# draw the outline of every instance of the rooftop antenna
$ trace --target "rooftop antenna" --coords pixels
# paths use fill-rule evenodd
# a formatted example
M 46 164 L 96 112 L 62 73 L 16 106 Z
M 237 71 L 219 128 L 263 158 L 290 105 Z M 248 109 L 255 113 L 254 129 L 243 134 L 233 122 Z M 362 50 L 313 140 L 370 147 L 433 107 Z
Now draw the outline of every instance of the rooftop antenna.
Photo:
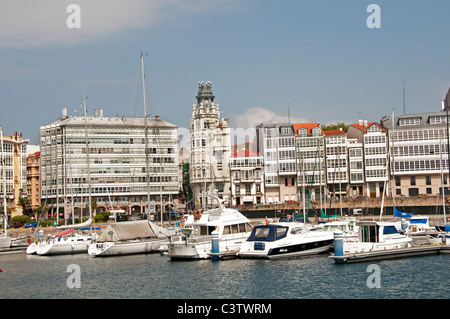
M 288 123 L 291 123 L 290 116 L 290 102 L 292 101 L 288 100 Z
M 403 111 L 405 115 L 406 113 L 406 107 L 405 92 L 405 80 L 407 79 L 403 78 L 402 77 L 403 87 Z

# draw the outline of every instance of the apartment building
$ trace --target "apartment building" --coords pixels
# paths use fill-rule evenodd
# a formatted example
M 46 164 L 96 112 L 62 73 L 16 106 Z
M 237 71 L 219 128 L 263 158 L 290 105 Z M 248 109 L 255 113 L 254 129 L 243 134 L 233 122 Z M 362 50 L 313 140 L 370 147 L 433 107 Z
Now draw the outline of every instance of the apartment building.
M 230 161 L 231 187 L 232 200 L 231 204 L 234 206 L 247 205 L 252 205 L 265 204 L 264 189 L 264 166 L 263 157 L 256 152 L 251 150 L 238 150 L 234 151 Z
M 41 198 L 46 199 L 52 215 L 57 211 L 66 213 L 64 218 L 68 218 L 68 214 L 73 211 L 77 218 L 82 214 L 86 218 L 89 193 L 96 202 L 97 211 L 121 207 L 129 214 L 145 212 L 148 200 L 164 205 L 178 193 L 177 126 L 159 118 L 104 117 L 102 109 L 95 110 L 93 116 L 68 116 L 64 108 L 62 117 L 53 123 L 40 127 L 41 185 Z
M 361 143 L 363 147 L 365 186 L 363 191 L 363 195 L 373 198 L 377 198 L 383 196 L 385 186 L 388 181 L 388 141 L 386 128 L 376 122 L 369 122 L 361 120 L 356 124 L 351 124 L 347 132 L 347 138 L 354 139 L 356 143 Z
M 342 130 L 329 130 L 323 132 L 325 141 L 326 173 L 326 180 L 328 191 L 328 196 L 330 199 L 341 198 L 348 197 L 347 188 L 349 182 L 348 175 L 348 168 L 347 149 L 348 151 L 347 142 L 347 134 Z
M 3 130 L 0 126 L 0 159 L 0 195 L 2 199 L 2 203 L 4 206 L 4 202 L 3 198 L 6 197 L 7 203 L 7 211 L 11 217 L 22 214 L 23 210 L 22 206 L 19 203 L 20 198 L 26 197 L 26 151 L 29 140 L 23 139 L 22 134 L 16 131 L 12 136 L 3 136 Z
M 229 120 L 220 118 L 219 104 L 214 103 L 215 96 L 213 95 L 211 82 L 200 82 L 198 85 L 197 104 L 194 104 L 190 123 L 189 144 L 189 168 L 190 184 L 193 194 L 194 201 L 197 208 L 209 208 L 216 204 L 208 195 L 217 195 L 226 200 L 224 204 L 230 204 L 231 191 L 230 174 L 231 141 L 230 134 Z
M 383 117 L 381 121 L 386 128 L 389 129 L 391 156 L 390 160 L 392 167 L 391 172 L 394 182 L 395 196 L 433 195 L 442 194 L 442 183 L 447 189 L 448 185 L 448 172 L 449 168 L 448 147 L 447 118 L 446 112 L 434 112 L 399 115 L 395 117 L 393 122 L 391 117 Z
M 31 209 L 33 210 L 37 208 L 41 205 L 40 180 L 40 152 L 36 152 L 28 155 L 27 158 L 26 169 L 27 173 L 26 178 L 26 194 L 30 204 Z
M 299 199 L 302 200 L 304 193 L 306 202 L 311 195 L 311 200 L 319 201 L 320 199 L 325 200 L 326 178 L 324 155 L 324 132 L 321 128 L 319 123 L 294 123 L 293 128 L 295 133 L 297 170 L 297 185 L 299 192 Z
M 263 156 L 264 162 L 265 198 L 267 203 L 273 203 L 291 201 L 298 201 L 297 188 L 297 175 L 295 135 L 292 124 L 286 123 L 263 123 L 256 126 L 257 152 Z

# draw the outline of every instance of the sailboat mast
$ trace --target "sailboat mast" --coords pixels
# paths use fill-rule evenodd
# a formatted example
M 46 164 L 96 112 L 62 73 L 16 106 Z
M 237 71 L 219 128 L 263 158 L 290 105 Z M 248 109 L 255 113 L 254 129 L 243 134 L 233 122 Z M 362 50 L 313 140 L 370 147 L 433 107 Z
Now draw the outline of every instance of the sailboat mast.
M 442 195 L 443 205 L 443 211 L 444 221 L 444 225 L 446 225 L 446 221 L 445 202 L 445 195 L 444 182 L 443 169 L 442 154 L 441 135 L 440 133 L 439 135 L 439 146 L 440 160 L 441 178 Z
M 85 104 L 86 99 L 87 98 L 83 97 L 83 103 L 85 122 L 85 140 L 86 148 L 87 168 L 87 178 L 89 193 L 88 191 L 89 211 L 89 215 L 91 219 L 92 217 L 92 210 L 91 195 L 91 191 L 90 186 L 91 188 L 90 171 L 90 166 L 89 151 L 88 130 L 88 121 L 87 117 L 86 102 Z
M 7 217 L 7 210 L 6 191 L 6 172 L 5 168 L 4 155 L 3 150 L 4 152 L 3 139 L 3 131 L 1 126 L 0 126 L 1 152 L 0 154 L 1 158 L 2 171 L 3 187 L 3 196 L 4 206 L 3 204 L 4 216 L 3 218 L 4 222 L 4 237 L 6 237 Z
M 147 115 L 146 112 L 146 103 L 145 86 L 145 77 L 144 68 L 143 53 L 140 54 L 141 66 L 142 82 L 143 98 L 144 116 L 145 119 Z

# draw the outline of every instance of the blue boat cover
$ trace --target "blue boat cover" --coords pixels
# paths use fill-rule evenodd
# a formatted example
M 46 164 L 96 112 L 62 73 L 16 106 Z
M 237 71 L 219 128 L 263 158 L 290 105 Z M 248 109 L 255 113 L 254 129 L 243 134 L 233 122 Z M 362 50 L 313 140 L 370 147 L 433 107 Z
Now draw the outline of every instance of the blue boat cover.
M 247 241 L 275 241 L 285 237 L 287 233 L 288 227 L 286 227 L 278 225 L 269 224 L 267 225 L 259 225 L 254 227 L 252 232 Z
M 394 217 L 404 217 L 409 218 L 411 217 L 411 213 L 407 213 L 398 211 L 398 210 L 395 205 L 394 208 Z

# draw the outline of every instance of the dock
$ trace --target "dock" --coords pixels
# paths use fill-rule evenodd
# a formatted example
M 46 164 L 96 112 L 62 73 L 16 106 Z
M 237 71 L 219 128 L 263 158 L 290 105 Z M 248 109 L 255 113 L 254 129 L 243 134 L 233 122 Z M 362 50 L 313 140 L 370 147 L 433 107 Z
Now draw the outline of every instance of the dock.
M 425 245 L 423 246 L 413 247 L 409 247 L 397 249 L 385 250 L 381 250 L 368 252 L 347 254 L 340 256 L 332 255 L 328 257 L 332 259 L 337 263 L 347 263 L 364 262 L 378 260 L 392 259 L 408 257 L 431 255 L 437 255 L 443 253 L 450 253 L 450 245 Z

